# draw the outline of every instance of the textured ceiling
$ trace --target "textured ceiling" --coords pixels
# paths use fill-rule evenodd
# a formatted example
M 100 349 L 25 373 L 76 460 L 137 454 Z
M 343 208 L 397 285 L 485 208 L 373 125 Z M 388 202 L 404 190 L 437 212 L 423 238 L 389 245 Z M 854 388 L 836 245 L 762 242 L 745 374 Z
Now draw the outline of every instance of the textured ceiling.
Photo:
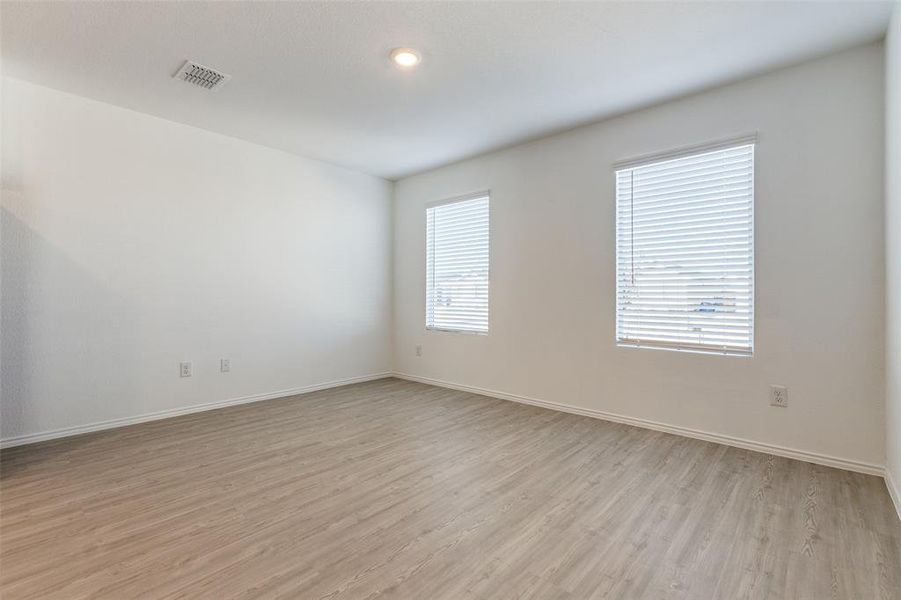
M 888 2 L 612 2 L 584 3 L 434 2 L 422 3 L 114 2 L 2 2 L 3 74 L 393 179 L 497 148 L 881 37 L 891 8 Z M 170 78 L 187 58 L 229 73 L 233 80 L 213 94 Z M 424 62 L 416 71 L 402 72 L 389 66 L 387 52 L 400 45 L 420 49 Z

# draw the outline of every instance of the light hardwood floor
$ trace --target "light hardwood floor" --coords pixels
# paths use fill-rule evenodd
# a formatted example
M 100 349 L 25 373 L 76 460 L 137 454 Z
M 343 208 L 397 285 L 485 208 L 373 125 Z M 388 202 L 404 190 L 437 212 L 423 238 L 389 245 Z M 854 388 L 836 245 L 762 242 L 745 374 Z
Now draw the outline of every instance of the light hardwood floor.
M 3 451 L 0 495 L 0 582 L 3 599 L 338 598 L 480 599 L 495 598 L 727 599 L 760 598 L 801 600 L 901 598 L 901 526 L 880 478 L 389 378 L 305 395 L 234 407 Z

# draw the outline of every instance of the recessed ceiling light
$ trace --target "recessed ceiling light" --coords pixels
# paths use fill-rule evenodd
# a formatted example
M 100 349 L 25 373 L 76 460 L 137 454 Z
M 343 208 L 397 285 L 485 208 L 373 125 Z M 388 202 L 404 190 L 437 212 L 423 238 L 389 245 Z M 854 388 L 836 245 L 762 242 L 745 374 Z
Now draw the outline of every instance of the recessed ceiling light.
M 396 66 L 406 69 L 412 68 L 418 65 L 421 60 L 420 54 L 416 51 L 410 48 L 396 48 L 390 52 L 390 57 Z

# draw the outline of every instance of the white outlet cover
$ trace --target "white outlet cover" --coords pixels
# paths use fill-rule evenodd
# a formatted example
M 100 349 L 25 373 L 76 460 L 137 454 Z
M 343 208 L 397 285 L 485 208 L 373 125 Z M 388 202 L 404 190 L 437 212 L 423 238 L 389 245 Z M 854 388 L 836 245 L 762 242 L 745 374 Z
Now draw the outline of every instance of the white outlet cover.
M 193 370 L 192 366 L 192 362 L 188 361 L 179 363 L 179 369 L 180 377 L 191 377 Z
M 221 359 L 220 362 L 220 371 L 224 373 L 226 372 L 230 372 L 230 359 Z
M 788 392 L 787 387 L 779 385 L 770 385 L 770 402 L 771 406 L 784 407 L 788 407 Z

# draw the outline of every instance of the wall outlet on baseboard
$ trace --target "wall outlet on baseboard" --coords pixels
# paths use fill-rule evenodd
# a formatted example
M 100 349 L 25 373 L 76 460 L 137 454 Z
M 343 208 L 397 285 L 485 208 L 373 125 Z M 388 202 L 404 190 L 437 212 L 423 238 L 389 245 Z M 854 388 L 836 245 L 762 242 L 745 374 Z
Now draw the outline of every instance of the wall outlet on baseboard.
M 181 362 L 179 364 L 180 377 L 191 377 L 193 372 L 192 363 L 191 361 L 187 361 Z
M 223 359 L 220 359 L 220 372 L 225 373 L 230 372 L 230 359 L 225 358 L 221 358 Z
M 416 345 L 415 348 L 415 354 L 417 357 L 421 357 L 422 355 L 422 346 L 420 345 Z
M 787 387 L 778 385 L 770 385 L 770 402 L 771 406 L 784 407 L 788 407 L 788 394 Z

